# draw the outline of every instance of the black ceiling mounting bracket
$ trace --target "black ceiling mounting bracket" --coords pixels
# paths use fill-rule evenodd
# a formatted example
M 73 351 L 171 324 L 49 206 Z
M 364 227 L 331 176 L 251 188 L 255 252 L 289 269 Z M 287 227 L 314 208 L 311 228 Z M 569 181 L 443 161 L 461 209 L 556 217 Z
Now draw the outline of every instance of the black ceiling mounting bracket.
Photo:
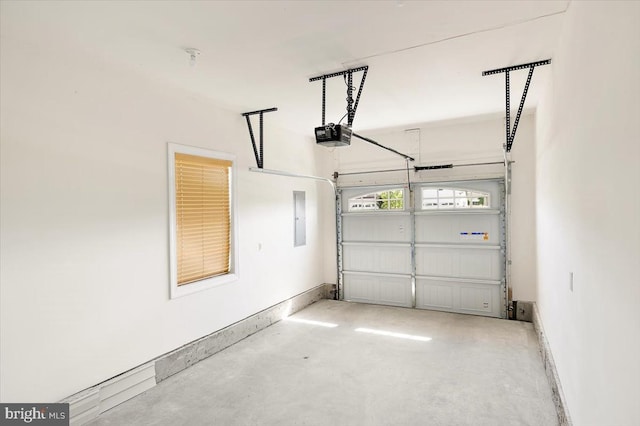
M 506 141 L 505 146 L 506 152 L 510 152 L 515 138 L 516 132 L 526 98 L 533 73 L 535 67 L 550 64 L 552 59 L 548 59 L 540 61 L 485 71 L 481 72 L 483 76 L 496 74 L 505 73 L 506 110 Z M 524 69 L 529 67 L 529 72 L 514 123 L 513 128 L 511 128 L 510 119 L 511 115 L 510 106 L 510 85 L 509 72 Z
M 347 112 L 348 126 L 351 127 L 353 122 L 367 74 L 368 66 L 363 66 L 310 78 L 308 82 L 322 80 L 322 125 L 325 126 L 326 98 L 326 79 L 341 76 L 345 79 L 347 87 L 347 106 L 346 108 Z M 353 98 L 353 73 L 358 72 L 363 70 L 363 74 L 355 100 Z
M 351 129 L 368 71 L 368 66 L 362 66 L 341 71 L 309 78 L 309 82 L 322 80 L 322 127 L 326 127 L 326 80 L 335 77 L 343 76 L 347 87 L 347 108 L 346 106 L 348 121 L 347 126 Z M 396 150 L 383 145 L 371 139 L 352 132 L 348 132 L 353 136 L 398 155 L 409 161 L 416 161 L 413 157 L 402 153 Z M 353 73 L 363 71 L 358 91 L 355 100 L 353 97 Z M 339 146 L 334 143 L 334 139 L 326 139 L 318 140 L 318 131 L 327 131 L 316 127 L 316 142 L 323 144 L 330 142 L 330 146 Z M 341 127 L 331 123 L 328 125 L 330 128 Z M 348 142 L 342 145 L 348 145 Z
M 246 119 L 253 149 L 256 160 L 257 166 L 258 168 L 262 169 L 264 164 L 263 145 L 263 114 L 269 112 L 277 111 L 276 107 L 260 110 L 243 113 L 242 114 Z M 259 114 L 259 149 L 256 143 L 250 119 L 250 115 Z

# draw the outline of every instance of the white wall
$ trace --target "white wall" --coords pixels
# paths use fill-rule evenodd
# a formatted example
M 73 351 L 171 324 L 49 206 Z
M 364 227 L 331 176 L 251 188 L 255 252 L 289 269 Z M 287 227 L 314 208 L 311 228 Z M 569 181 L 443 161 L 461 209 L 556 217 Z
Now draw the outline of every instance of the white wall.
M 509 227 L 510 239 L 511 265 L 510 276 L 514 300 L 527 301 L 536 301 L 536 262 L 535 215 L 535 115 L 527 115 L 520 120 L 511 153 L 512 167 L 512 188 L 510 200 L 510 222 Z M 521 96 L 523 86 L 514 88 L 517 97 Z M 533 76 L 531 86 L 537 86 L 535 71 Z
M 638 405 L 640 398 L 640 315 L 637 308 L 640 297 L 640 280 L 637 275 L 640 256 L 640 142 L 639 138 L 640 98 L 640 2 L 579 2 L 573 1 L 568 9 L 564 31 L 552 64 L 552 81 L 538 109 L 536 154 L 538 290 L 538 302 L 542 319 L 574 424 L 582 426 L 615 425 L 637 425 L 640 420 Z M 574 274 L 573 292 L 569 286 L 570 272 Z
M 224 111 L 207 100 L 170 88 L 102 62 L 99 53 L 92 57 L 40 41 L 32 43 L 23 40 L 20 33 L 6 31 L 1 42 L 1 306 L 0 401 L 57 401 L 324 282 L 325 225 L 331 222 L 333 193 L 328 185 L 314 181 L 250 173 L 247 168 L 255 164 L 245 123 L 239 112 Z M 167 141 L 233 153 L 238 156 L 240 281 L 174 300 L 169 300 L 168 259 Z M 310 174 L 330 174 L 323 164 L 327 152 L 316 147 L 310 137 L 288 133 L 270 124 L 275 112 L 265 118 L 266 167 Z M 307 246 L 293 248 L 293 190 L 307 191 Z
M 502 146 L 504 142 L 503 125 L 499 115 L 451 120 L 433 123 L 424 123 L 398 128 L 381 129 L 368 131 L 357 131 L 357 133 L 415 158 L 415 163 L 409 163 L 410 168 L 414 165 L 432 165 L 436 164 L 494 161 L 503 161 Z M 406 168 L 405 160 L 400 156 L 353 137 L 349 147 L 334 148 L 335 164 L 336 169 L 343 173 L 371 170 L 394 169 Z M 450 179 L 455 178 L 461 179 L 503 176 L 503 167 L 499 165 L 493 167 L 475 167 L 425 171 L 415 175 L 411 173 L 411 181 Z M 398 173 L 389 173 L 369 174 L 340 177 L 339 183 L 346 186 L 384 183 L 407 182 L 407 171 Z
M 505 142 L 505 125 L 502 113 L 398 128 L 378 130 L 358 133 L 415 158 L 415 165 L 459 164 L 503 161 L 502 147 Z M 535 124 L 534 115 L 525 109 L 519 124 L 516 138 L 511 153 L 512 166 L 511 249 L 512 266 L 511 274 L 512 299 L 517 300 L 535 300 L 535 213 L 534 156 Z M 370 170 L 401 169 L 406 167 L 405 160 L 397 155 L 353 137 L 351 147 L 334 148 L 334 167 L 341 173 Z M 411 182 L 417 182 L 492 178 L 505 176 L 503 163 L 495 165 L 424 171 L 418 173 L 410 172 Z M 354 175 L 346 175 L 339 178 L 339 185 L 349 186 L 398 183 L 407 184 L 407 172 L 400 172 Z M 514 104 L 522 92 L 522 87 L 513 87 L 512 94 Z M 495 96 L 505 96 L 498 92 Z

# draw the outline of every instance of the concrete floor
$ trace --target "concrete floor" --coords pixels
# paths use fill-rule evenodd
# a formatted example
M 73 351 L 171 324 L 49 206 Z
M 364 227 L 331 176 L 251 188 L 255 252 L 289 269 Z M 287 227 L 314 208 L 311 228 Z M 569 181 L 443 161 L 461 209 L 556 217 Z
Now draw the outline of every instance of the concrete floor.
M 102 414 L 92 425 L 455 425 L 529 425 L 534 426 L 557 425 L 556 414 L 538 350 L 536 337 L 530 323 L 420 310 L 323 300 L 162 382 L 152 389 Z M 356 330 L 361 328 L 400 335 L 375 334 Z

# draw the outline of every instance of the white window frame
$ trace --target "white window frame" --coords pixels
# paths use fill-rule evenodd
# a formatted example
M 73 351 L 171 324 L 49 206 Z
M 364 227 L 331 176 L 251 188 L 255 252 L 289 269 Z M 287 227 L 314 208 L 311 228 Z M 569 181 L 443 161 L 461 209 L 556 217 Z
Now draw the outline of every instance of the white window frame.
M 356 213 L 360 214 L 365 213 L 397 213 L 406 211 L 407 207 L 407 197 L 406 188 L 402 187 L 393 187 L 388 189 L 384 188 L 371 192 L 367 192 L 347 198 L 346 202 L 347 204 L 346 213 Z M 383 192 L 397 191 L 398 190 L 402 190 L 402 198 L 403 207 L 400 209 L 389 209 L 391 208 L 383 209 L 351 209 L 351 200 L 369 195 L 376 194 Z M 378 201 L 377 197 L 373 201 L 374 204 Z
M 173 299 L 213 288 L 239 280 L 238 243 L 236 181 L 236 155 L 190 146 L 172 143 L 168 143 L 169 201 L 169 231 L 170 265 L 170 298 Z M 177 282 L 177 245 L 176 234 L 177 230 L 176 219 L 175 159 L 175 153 L 189 154 L 203 157 L 227 160 L 232 162 L 230 177 L 230 220 L 231 224 L 230 231 L 230 269 L 227 274 L 215 276 L 179 286 Z
M 415 203 L 418 210 L 427 211 L 443 211 L 453 210 L 476 211 L 481 211 L 491 209 L 492 198 L 493 198 L 491 193 L 486 191 L 460 187 L 438 186 L 422 186 L 419 191 L 420 197 L 416 197 Z M 483 196 L 488 198 L 489 204 L 485 206 L 461 207 L 457 207 L 455 203 L 456 198 L 455 191 L 481 193 Z M 443 197 L 443 199 L 453 199 L 453 205 L 441 207 L 439 203 L 440 197 L 438 196 L 435 198 L 429 197 L 428 200 L 436 200 L 438 204 L 436 204 L 435 208 L 425 208 L 423 204 L 425 200 L 423 196 L 423 189 L 437 190 L 451 190 L 454 194 L 450 197 Z

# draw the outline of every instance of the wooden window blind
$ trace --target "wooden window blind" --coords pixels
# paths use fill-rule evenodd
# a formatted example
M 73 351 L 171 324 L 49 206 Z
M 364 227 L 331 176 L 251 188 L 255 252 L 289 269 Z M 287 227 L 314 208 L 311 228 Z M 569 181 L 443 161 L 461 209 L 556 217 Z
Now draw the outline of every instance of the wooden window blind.
M 179 153 L 175 153 L 176 227 L 177 282 L 178 286 L 210 277 L 229 273 L 230 267 L 231 214 L 230 209 L 230 175 L 231 161 Z

